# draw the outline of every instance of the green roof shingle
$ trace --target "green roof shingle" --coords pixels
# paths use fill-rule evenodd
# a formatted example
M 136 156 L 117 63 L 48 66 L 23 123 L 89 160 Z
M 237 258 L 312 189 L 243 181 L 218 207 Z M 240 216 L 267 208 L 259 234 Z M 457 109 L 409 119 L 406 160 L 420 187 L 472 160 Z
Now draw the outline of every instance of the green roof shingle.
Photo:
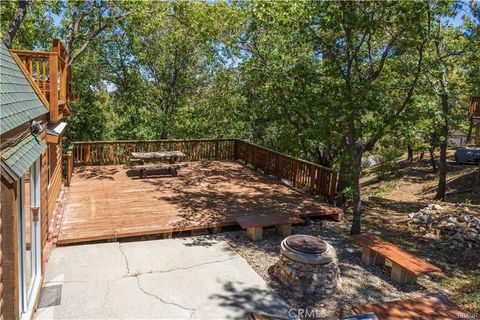
M 34 90 L 18 66 L 5 45 L 0 40 L 0 135 L 1 135 L 21 125 L 34 119 L 43 114 L 49 113 L 47 109 Z
M 1 155 L 2 165 L 7 167 L 7 171 L 11 174 L 13 179 L 19 179 L 30 167 L 47 147 L 45 143 L 38 138 L 32 135 L 29 135 L 13 147 L 9 149 Z

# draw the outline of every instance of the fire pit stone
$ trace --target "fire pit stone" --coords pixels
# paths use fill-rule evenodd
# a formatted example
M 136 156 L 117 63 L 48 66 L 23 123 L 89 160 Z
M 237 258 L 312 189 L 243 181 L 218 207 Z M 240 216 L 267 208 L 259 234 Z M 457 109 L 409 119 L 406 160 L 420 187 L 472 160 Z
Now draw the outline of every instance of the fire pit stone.
M 290 287 L 297 293 L 304 295 L 311 294 L 328 295 L 334 292 L 338 285 L 340 280 L 340 274 L 335 249 L 328 243 L 316 237 L 305 235 L 296 235 L 285 238 L 282 242 L 280 250 L 281 256 L 274 269 L 276 275 L 283 285 Z

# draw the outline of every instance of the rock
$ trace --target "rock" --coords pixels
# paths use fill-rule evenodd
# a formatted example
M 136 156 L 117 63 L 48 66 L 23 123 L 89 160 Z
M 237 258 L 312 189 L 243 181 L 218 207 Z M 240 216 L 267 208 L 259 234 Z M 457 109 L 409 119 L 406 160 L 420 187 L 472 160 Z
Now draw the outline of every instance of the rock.
M 462 233 L 464 230 L 464 228 L 462 227 L 457 227 L 456 230 L 457 233 Z
M 453 223 L 448 223 L 445 225 L 445 229 L 450 230 L 454 230 L 456 229 L 456 225 Z
M 459 240 L 459 241 L 463 239 L 463 234 L 461 232 L 457 232 L 453 237 L 453 239 L 458 240 Z
M 413 213 L 408 214 L 408 216 L 411 220 L 412 219 L 415 217 L 416 213 L 412 212 Z
M 461 215 L 458 220 L 460 222 L 469 222 L 470 220 L 470 216 L 468 215 Z
M 452 249 L 458 247 L 458 244 L 459 242 L 455 240 L 453 240 L 449 243 L 451 244 L 450 247 Z
M 430 210 L 443 210 L 443 207 L 441 205 L 437 204 L 434 204 L 432 205 Z M 430 204 L 429 207 L 430 209 Z
M 418 217 L 421 221 L 427 221 L 429 218 L 429 216 L 425 214 L 423 214 Z
M 417 219 L 419 218 L 416 218 L 412 219 L 412 221 L 414 224 L 418 224 L 423 220 Z
M 465 239 L 472 241 L 475 241 L 477 239 L 478 233 L 470 232 L 469 232 L 465 235 Z
M 448 221 L 452 223 L 457 223 L 458 219 L 456 218 L 458 217 L 452 216 L 448 218 Z
M 471 218 L 470 223 L 471 225 L 478 226 L 480 225 L 480 219 L 476 217 L 472 217 L 474 218 Z
M 363 157 L 361 160 L 361 166 L 366 168 L 373 167 L 377 165 L 382 161 L 382 156 L 372 155 L 371 156 Z

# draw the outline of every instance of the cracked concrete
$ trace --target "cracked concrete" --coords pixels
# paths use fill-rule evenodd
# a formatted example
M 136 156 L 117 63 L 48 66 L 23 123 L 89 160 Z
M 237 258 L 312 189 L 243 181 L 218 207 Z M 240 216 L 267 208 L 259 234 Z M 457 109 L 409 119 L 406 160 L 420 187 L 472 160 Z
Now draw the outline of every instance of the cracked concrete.
M 61 305 L 38 309 L 35 319 L 231 319 L 244 319 L 251 310 L 282 316 L 287 316 L 289 308 L 248 265 L 245 260 L 233 251 L 227 243 L 212 236 L 137 242 L 97 244 L 55 248 L 48 262 L 44 285 L 63 284 Z

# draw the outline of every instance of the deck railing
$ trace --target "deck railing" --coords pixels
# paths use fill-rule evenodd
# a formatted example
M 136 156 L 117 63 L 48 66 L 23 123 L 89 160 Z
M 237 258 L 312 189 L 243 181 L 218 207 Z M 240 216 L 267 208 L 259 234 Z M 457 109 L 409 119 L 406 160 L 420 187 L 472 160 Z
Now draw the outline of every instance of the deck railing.
M 63 165 L 65 181 L 66 186 L 69 186 L 70 184 L 73 172 L 74 165 L 73 156 L 73 146 L 71 145 L 63 156 Z
M 337 174 L 334 170 L 278 152 L 238 139 L 199 139 L 193 140 L 111 141 L 74 142 L 65 157 L 66 175 L 67 184 L 70 182 L 74 166 L 120 164 L 128 164 L 132 152 L 170 151 L 179 150 L 186 154 L 186 161 L 211 160 L 237 160 L 254 169 L 262 171 L 266 175 L 272 176 L 297 189 L 312 195 L 320 195 L 331 198 L 336 193 Z
M 186 161 L 210 160 L 234 160 L 234 149 L 235 139 L 218 139 L 214 140 L 200 139 L 197 140 L 162 140 L 140 141 L 122 141 L 78 142 L 73 143 L 73 162 L 75 166 L 84 165 L 124 164 L 128 163 L 132 152 L 172 151 L 175 150 L 181 151 L 186 154 Z
M 33 81 L 33 85 L 45 98 L 49 106 L 50 121 L 55 123 L 62 119 L 64 115 L 70 115 L 70 101 L 76 99 L 76 95 L 71 94 L 70 89 L 71 69 L 68 65 L 68 61 L 69 57 L 64 47 L 58 39 L 53 39 L 52 51 L 41 51 L 19 50 L 12 49 L 10 51 L 18 61 L 22 64 L 26 71 Z
M 331 197 L 335 195 L 336 190 L 337 174 L 334 170 L 303 160 L 241 140 L 236 140 L 235 149 L 235 158 L 246 165 L 262 171 L 266 174 L 273 176 L 300 190 L 313 195 L 321 195 Z

